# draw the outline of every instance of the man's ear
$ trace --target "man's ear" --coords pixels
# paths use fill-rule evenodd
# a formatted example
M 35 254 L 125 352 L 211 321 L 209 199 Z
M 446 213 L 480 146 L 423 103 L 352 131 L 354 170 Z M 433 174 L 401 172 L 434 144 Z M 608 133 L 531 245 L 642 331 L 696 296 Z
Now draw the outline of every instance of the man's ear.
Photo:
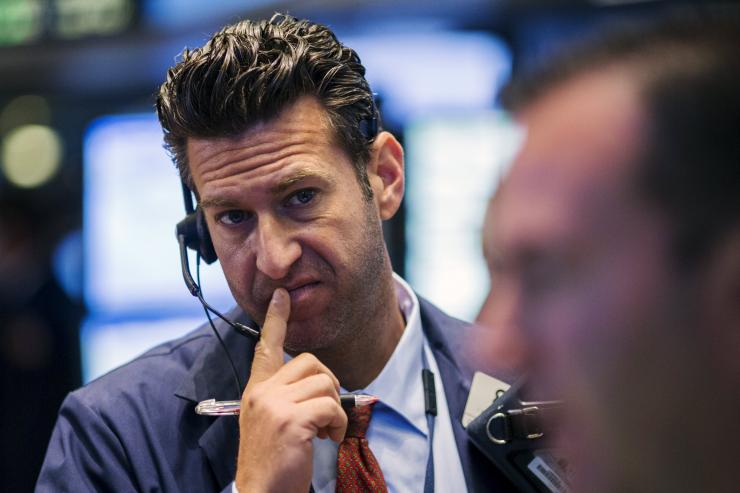
M 402 146 L 391 133 L 384 131 L 379 133 L 372 145 L 370 161 L 367 168 L 368 178 L 374 195 L 373 199 L 376 203 L 381 219 L 386 220 L 394 216 L 400 206 L 405 191 L 404 168 L 404 155 Z

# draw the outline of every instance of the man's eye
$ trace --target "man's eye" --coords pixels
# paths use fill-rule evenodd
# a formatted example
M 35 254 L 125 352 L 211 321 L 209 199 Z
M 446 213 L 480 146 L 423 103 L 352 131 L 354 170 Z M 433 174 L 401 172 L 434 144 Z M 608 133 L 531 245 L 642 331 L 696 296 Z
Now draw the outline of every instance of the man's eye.
M 305 205 L 312 201 L 316 194 L 316 190 L 312 189 L 303 189 L 298 191 L 291 196 L 289 198 L 286 205 L 291 206 L 300 206 Z
M 236 210 L 231 210 L 233 211 L 228 211 L 221 215 L 218 219 L 222 223 L 228 225 L 234 225 L 238 224 L 242 222 L 246 219 L 246 213 L 242 211 Z

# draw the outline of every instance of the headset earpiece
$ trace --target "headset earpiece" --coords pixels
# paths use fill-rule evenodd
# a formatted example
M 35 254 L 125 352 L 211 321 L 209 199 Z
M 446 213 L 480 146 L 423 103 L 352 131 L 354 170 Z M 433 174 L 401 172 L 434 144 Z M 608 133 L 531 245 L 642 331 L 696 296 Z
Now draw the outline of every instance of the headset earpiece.
M 207 264 L 211 264 L 217 260 L 217 255 L 214 248 L 204 213 L 202 208 L 197 207 L 195 212 L 196 216 L 196 225 L 199 244 L 199 252 L 201 257 Z
M 193 207 L 192 191 L 183 181 L 182 185 L 183 195 L 186 213 L 186 217 L 176 225 L 176 236 L 184 236 L 184 242 L 187 247 L 199 253 L 202 260 L 209 264 L 213 263 L 218 259 L 212 242 L 203 210 L 199 207 Z
M 209 264 L 217 260 L 217 255 L 213 246 L 210 235 L 202 209 L 199 206 L 193 213 L 189 214 L 181 221 L 176 226 L 176 236 L 183 236 L 187 247 L 199 253 L 202 260 Z

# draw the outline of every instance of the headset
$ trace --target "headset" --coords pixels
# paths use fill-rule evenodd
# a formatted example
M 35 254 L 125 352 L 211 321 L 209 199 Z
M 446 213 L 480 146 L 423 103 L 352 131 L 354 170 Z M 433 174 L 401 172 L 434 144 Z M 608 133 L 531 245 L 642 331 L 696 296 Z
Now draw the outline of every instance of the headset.
M 220 335 L 216 329 L 210 314 L 214 314 L 239 333 L 254 340 L 258 340 L 260 336 L 260 329 L 256 323 L 246 324 L 229 319 L 205 301 L 199 281 L 200 259 L 211 265 L 218 257 L 212 242 L 204 213 L 201 207 L 193 202 L 194 192 L 182 178 L 181 185 L 186 217 L 176 224 L 175 233 L 178 242 L 183 280 L 191 294 L 199 299 L 212 328 L 230 361 L 239 396 L 242 386 L 232 359 Z M 376 102 L 377 95 L 373 94 L 371 106 L 371 115 L 359 120 L 358 127 L 360 131 L 369 143 L 373 142 L 379 131 L 379 114 Z M 198 281 L 191 274 L 187 249 L 196 251 L 196 269 Z
M 200 260 L 202 259 L 209 264 L 213 263 L 217 258 L 210 236 L 202 209 L 193 205 L 193 192 L 182 179 L 181 184 L 186 213 L 185 218 L 176 224 L 175 233 L 178 242 L 183 279 L 190 293 L 200 301 L 210 325 L 220 344 L 229 362 L 233 374 L 237 397 L 241 397 L 241 390 L 244 388 L 235 365 L 226 346 L 211 317 L 212 312 L 238 333 L 256 340 L 260 338 L 260 329 L 229 319 L 205 301 L 200 284 Z M 191 274 L 189 264 L 188 247 L 196 252 L 196 271 L 197 283 Z
M 238 332 L 243 335 L 259 339 L 260 333 L 258 329 L 242 323 L 230 320 L 206 302 L 203 296 L 200 283 L 195 281 L 190 271 L 187 248 L 191 248 L 196 252 L 199 272 L 199 263 L 202 258 L 207 264 L 211 264 L 217 260 L 217 256 L 207 226 L 203 210 L 199 207 L 193 208 L 193 192 L 184 181 L 181 181 L 186 217 L 176 224 L 176 237 L 178 241 L 180 254 L 182 275 L 188 289 L 193 296 L 197 297 L 203 306 L 207 314 L 213 313 Z

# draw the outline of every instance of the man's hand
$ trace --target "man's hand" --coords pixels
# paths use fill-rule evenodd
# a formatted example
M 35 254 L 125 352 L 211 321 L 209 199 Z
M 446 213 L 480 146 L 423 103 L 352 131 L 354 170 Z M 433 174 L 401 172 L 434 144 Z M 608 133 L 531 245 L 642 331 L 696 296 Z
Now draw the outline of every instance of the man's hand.
M 284 365 L 283 347 L 290 310 L 290 297 L 283 288 L 275 290 L 269 306 L 259 342 L 256 347 L 250 378 L 242 397 L 239 420 L 240 438 L 235 486 L 243 493 L 268 491 L 305 492 L 309 490 L 312 472 L 312 439 L 317 436 L 339 442 L 343 439 L 347 423 L 346 415 L 339 403 L 339 382 L 329 369 L 311 354 L 303 353 Z

